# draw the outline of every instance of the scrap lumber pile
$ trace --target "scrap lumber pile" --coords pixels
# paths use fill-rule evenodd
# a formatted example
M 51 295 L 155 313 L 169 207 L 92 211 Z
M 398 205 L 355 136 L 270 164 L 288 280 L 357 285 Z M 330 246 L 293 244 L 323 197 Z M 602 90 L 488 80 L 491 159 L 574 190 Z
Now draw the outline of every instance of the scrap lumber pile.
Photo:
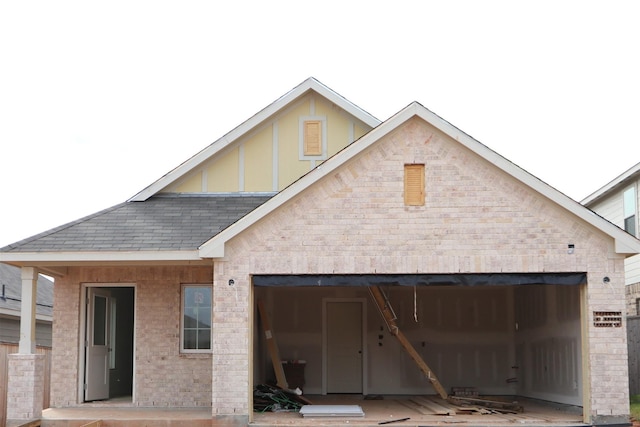
M 480 408 L 487 413 L 510 414 L 514 414 L 523 412 L 524 408 L 517 402 L 495 399 L 491 399 L 476 397 L 465 397 L 451 396 L 447 399 L 453 404 L 459 405 L 461 408 L 468 407 L 475 407 Z
M 311 403 L 306 399 L 292 391 L 283 389 L 276 386 L 262 384 L 255 387 L 253 397 L 253 406 L 254 412 L 298 412 L 302 406 Z
M 456 415 L 493 414 L 515 414 L 523 411 L 522 406 L 517 403 L 494 399 L 459 397 L 450 396 L 449 398 L 443 399 L 436 396 L 415 396 L 408 399 L 399 400 L 403 405 L 423 415 L 435 415 L 452 416 Z

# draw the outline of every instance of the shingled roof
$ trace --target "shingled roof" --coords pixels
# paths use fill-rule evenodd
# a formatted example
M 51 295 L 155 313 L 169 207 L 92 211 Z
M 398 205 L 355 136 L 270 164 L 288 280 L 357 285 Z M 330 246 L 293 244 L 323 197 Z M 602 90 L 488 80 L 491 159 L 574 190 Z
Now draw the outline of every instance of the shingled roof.
M 126 251 L 169 251 L 194 250 L 221 231 L 272 197 L 271 194 L 250 195 L 234 194 L 206 194 L 201 195 L 158 195 L 150 198 L 144 202 L 126 202 L 70 223 L 15 243 L 0 249 L 1 252 L 77 252 Z
M 21 306 L 22 281 L 20 268 L 0 263 L 0 285 L 2 289 L 2 293 L 0 293 L 0 313 L 9 314 L 14 312 L 16 316 L 20 316 Z M 52 316 L 53 298 L 53 287 L 54 285 L 52 281 L 40 275 L 38 279 L 36 301 L 36 313 L 39 315 Z

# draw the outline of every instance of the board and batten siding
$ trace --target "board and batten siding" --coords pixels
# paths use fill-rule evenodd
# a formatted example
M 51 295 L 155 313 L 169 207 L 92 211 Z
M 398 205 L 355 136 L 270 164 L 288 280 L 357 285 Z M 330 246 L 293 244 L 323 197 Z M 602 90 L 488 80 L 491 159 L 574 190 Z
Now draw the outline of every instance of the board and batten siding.
M 253 131 L 242 137 L 163 191 L 171 193 L 267 192 L 280 191 L 369 131 L 371 127 L 363 123 L 334 104 L 320 97 L 309 94 L 287 109 L 266 121 Z M 317 156 L 301 156 L 301 124 L 306 120 L 316 120 L 322 124 L 321 129 L 327 135 L 320 135 L 327 144 L 322 146 L 322 154 Z

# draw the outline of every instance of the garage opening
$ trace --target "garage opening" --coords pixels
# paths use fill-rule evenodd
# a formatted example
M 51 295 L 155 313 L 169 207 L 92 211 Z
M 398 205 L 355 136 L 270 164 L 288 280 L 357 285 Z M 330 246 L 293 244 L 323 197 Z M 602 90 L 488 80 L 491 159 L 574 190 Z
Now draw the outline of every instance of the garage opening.
M 396 316 L 395 322 L 422 359 L 430 366 L 447 393 L 528 398 L 575 408 L 582 407 L 581 287 L 586 286 L 586 273 L 500 274 L 385 275 L 253 275 L 254 301 L 263 303 L 270 318 L 272 332 L 277 342 L 281 362 L 298 371 L 293 386 L 300 388 L 305 396 L 330 396 L 334 394 L 354 394 L 365 400 L 373 397 L 437 395 L 433 385 L 390 331 L 367 288 L 375 286 L 383 291 Z M 272 359 L 257 315 L 254 329 L 253 380 L 254 384 L 276 384 Z

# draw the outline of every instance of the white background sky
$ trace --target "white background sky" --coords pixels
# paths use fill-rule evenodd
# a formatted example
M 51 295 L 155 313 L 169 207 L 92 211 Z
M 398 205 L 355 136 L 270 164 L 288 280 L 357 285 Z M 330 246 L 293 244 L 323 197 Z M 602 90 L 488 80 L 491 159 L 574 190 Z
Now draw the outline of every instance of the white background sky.
M 124 201 L 312 75 L 382 121 L 415 100 L 540 179 L 579 201 L 640 161 L 638 129 L 640 114 L 640 1 L 322 1 L 143 2 L 132 0 L 103 2 L 81 1 L 2 1 L 0 9 L 0 247 Z

